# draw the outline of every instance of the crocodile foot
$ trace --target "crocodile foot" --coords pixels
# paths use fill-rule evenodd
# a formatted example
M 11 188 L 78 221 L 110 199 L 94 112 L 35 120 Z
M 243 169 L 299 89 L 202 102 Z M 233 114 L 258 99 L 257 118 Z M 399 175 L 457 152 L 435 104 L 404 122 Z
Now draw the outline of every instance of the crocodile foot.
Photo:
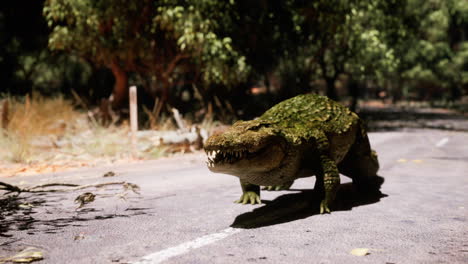
M 247 191 L 249 192 L 245 192 L 241 195 L 240 199 L 236 200 L 235 203 L 247 204 L 249 203 L 253 205 L 254 204 L 260 204 L 262 203 L 260 197 L 260 195 L 255 192 L 251 191 Z
M 320 214 L 329 213 L 331 213 L 331 211 L 328 206 L 328 201 L 324 200 L 323 200 L 320 205 Z

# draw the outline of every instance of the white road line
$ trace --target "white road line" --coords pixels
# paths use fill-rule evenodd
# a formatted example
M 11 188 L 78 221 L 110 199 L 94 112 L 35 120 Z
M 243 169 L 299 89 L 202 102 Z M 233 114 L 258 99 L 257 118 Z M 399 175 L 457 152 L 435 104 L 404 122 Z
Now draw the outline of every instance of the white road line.
M 450 138 L 444 137 L 446 138 L 442 138 L 437 144 L 436 142 L 436 147 L 440 148 L 441 147 L 442 147 L 446 144 L 448 143 L 449 139 Z
M 160 263 L 172 257 L 184 254 L 194 249 L 202 247 L 210 244 L 216 242 L 241 231 L 241 229 L 236 229 L 230 227 L 219 232 L 203 236 L 187 242 L 181 244 L 177 246 L 168 248 L 148 255 L 141 258 L 141 260 L 137 262 L 133 262 L 133 264 L 139 264 Z

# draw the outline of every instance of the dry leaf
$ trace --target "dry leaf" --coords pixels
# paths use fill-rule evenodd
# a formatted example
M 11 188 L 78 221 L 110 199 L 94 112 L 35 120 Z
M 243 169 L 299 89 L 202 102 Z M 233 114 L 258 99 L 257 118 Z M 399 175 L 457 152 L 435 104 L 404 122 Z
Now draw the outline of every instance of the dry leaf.
M 115 172 L 111 171 L 110 171 L 106 173 L 102 176 L 105 177 L 112 177 L 116 175 Z
M 85 234 L 83 233 L 81 233 L 77 235 L 74 237 L 74 240 L 81 240 L 85 238 Z
M 140 187 L 138 185 L 131 183 L 124 183 L 123 186 L 125 190 L 130 190 L 137 194 L 141 194 L 138 192 L 140 191 Z
M 356 248 L 352 250 L 351 250 L 350 254 L 357 256 L 365 256 L 370 254 L 369 249 L 367 248 Z
M 30 263 L 37 260 L 42 260 L 43 258 L 43 253 L 36 248 L 32 247 L 28 247 L 19 253 L 8 259 L 10 261 L 14 263 Z
M 22 203 L 24 204 L 19 204 L 18 207 L 24 209 L 29 209 L 35 206 L 31 205 L 33 204 L 27 203 Z
M 95 196 L 94 194 L 90 192 L 87 192 L 80 195 L 75 199 L 75 203 L 79 203 L 78 209 L 84 206 L 86 204 L 93 202 L 95 200 Z

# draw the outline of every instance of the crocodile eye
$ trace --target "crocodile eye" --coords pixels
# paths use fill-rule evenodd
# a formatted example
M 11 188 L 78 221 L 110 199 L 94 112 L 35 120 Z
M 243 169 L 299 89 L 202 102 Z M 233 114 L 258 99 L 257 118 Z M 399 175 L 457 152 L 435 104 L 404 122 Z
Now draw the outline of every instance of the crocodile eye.
M 257 131 L 262 128 L 268 128 L 272 125 L 270 124 L 263 123 L 261 124 L 257 124 L 249 127 L 247 130 L 253 131 Z
M 255 125 L 250 127 L 246 130 L 253 131 L 258 131 L 260 129 L 261 125 Z

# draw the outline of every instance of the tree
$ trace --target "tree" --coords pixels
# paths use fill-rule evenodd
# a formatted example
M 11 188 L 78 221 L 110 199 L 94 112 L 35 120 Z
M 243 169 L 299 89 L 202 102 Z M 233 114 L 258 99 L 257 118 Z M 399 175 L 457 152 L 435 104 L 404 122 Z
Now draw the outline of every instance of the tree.
M 49 46 L 54 50 L 67 50 L 112 70 L 115 80 L 114 90 L 112 95 L 114 108 L 122 105 L 127 95 L 129 73 L 135 73 L 143 76 L 157 85 L 147 85 L 146 89 L 156 88 L 163 103 L 168 100 L 170 88 L 180 81 L 185 81 L 187 75 L 193 76 L 191 82 L 218 83 L 229 84 L 242 79 L 247 69 L 244 58 L 232 48 L 230 37 L 216 34 L 226 18 L 223 12 L 231 4 L 212 0 L 193 0 L 189 1 L 167 0 L 116 1 L 104 0 L 78 0 L 74 1 L 60 0 L 48 0 L 44 8 L 44 14 L 52 30 L 49 40 Z
M 358 80 L 368 76 L 374 76 L 393 71 L 398 63 L 398 59 L 394 55 L 390 40 L 400 37 L 398 33 L 398 21 L 391 19 L 400 11 L 399 4 L 395 1 L 318 1 L 310 2 L 305 5 L 297 7 L 298 9 L 295 21 L 302 34 L 301 49 L 303 53 L 299 54 L 305 61 L 304 65 L 309 68 L 311 73 L 325 80 L 327 88 L 327 96 L 334 99 L 338 98 L 335 87 L 335 83 L 341 74 L 347 74 Z
M 396 48 L 401 59 L 401 63 L 398 71 L 405 81 L 405 94 L 424 84 L 424 88 L 419 90 L 420 97 L 427 99 L 439 90 L 439 95 L 448 90 L 448 99 L 457 99 L 462 93 L 462 87 L 468 85 L 468 44 L 466 35 L 468 24 L 468 5 L 467 1 L 445 0 L 422 1 L 418 0 L 408 0 L 404 16 L 404 20 L 407 30 L 406 41 L 401 43 Z

